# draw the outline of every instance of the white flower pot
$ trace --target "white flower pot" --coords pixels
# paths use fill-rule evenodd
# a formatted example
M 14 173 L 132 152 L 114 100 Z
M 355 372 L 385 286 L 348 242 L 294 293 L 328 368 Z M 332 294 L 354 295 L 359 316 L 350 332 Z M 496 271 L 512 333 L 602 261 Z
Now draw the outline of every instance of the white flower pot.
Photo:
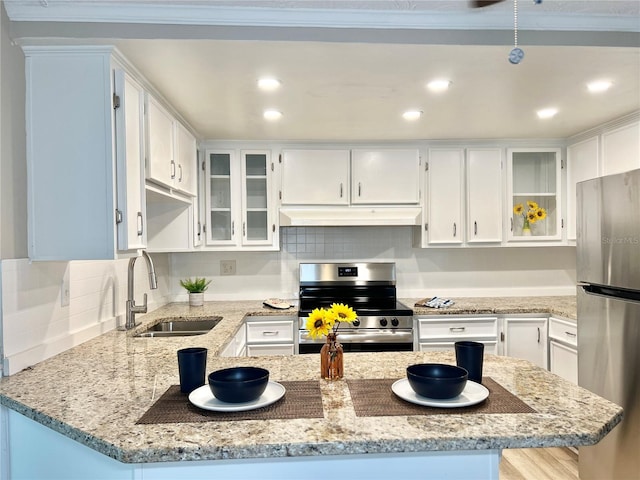
M 202 292 L 198 293 L 189 293 L 189 305 L 192 306 L 203 306 L 204 302 L 204 294 L 205 293 Z

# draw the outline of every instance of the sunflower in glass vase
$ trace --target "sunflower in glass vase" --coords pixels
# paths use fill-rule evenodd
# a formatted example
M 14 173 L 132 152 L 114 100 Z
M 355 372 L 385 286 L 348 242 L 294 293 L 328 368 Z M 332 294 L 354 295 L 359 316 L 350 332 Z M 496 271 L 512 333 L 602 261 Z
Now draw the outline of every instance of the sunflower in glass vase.
M 330 308 L 316 308 L 309 315 L 306 322 L 306 328 L 309 332 L 310 337 L 315 338 L 326 336 L 326 342 L 323 346 L 320 353 L 321 357 L 321 376 L 325 379 L 337 379 L 342 378 L 344 373 L 343 362 L 343 349 L 341 345 L 337 340 L 337 334 L 339 326 L 342 322 L 352 324 L 357 318 L 357 314 L 352 308 L 347 305 L 337 303 L 333 303 Z
M 522 216 L 524 220 L 523 225 L 522 236 L 531 236 L 531 225 L 545 219 L 547 214 L 545 209 L 539 206 L 536 202 L 530 200 L 526 202 L 528 209 L 525 213 L 524 204 L 520 203 L 515 205 L 513 209 L 514 214 L 518 216 Z

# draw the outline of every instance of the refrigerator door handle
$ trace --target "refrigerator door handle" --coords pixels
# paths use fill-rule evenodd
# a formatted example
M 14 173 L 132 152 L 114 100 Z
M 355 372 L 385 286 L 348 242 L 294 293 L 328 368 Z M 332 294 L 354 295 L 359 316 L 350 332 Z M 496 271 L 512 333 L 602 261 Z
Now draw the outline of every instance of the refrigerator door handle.
M 586 294 L 603 297 L 640 303 L 640 291 L 617 288 L 608 286 L 604 286 L 592 284 L 579 283 L 578 285 Z

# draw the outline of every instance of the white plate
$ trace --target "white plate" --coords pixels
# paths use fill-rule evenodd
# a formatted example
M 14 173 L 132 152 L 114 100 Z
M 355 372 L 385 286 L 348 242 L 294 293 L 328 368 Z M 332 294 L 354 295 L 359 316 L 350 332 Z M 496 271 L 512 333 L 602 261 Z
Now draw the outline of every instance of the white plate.
M 285 387 L 276 382 L 269 381 L 265 390 L 262 395 L 252 402 L 234 403 L 222 402 L 213 395 L 208 384 L 201 386 L 190 393 L 188 398 L 191 403 L 200 408 L 207 410 L 225 412 L 232 412 L 252 410 L 264 407 L 274 403 L 284 396 L 285 392 Z
M 470 406 L 480 403 L 489 396 L 489 390 L 482 385 L 472 381 L 468 381 L 462 393 L 456 397 L 449 399 L 434 399 L 418 395 L 410 386 L 408 379 L 404 378 L 393 383 L 392 390 L 397 396 L 409 402 L 420 405 L 425 406 L 445 408 L 456 408 Z

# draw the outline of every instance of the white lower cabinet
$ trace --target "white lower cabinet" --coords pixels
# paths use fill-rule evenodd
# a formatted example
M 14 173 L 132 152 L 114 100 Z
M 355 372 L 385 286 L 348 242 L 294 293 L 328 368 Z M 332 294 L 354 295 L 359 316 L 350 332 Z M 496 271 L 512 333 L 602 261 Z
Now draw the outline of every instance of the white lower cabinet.
M 260 316 L 246 317 L 245 321 L 247 336 L 247 356 L 292 355 L 295 353 L 294 326 L 296 317 Z
M 578 384 L 577 331 L 577 323 L 572 320 L 551 317 L 549 320 L 549 370 L 553 373 L 558 375 L 573 383 Z
M 570 357 L 573 340 L 574 354 L 577 348 L 577 338 L 575 334 L 575 324 L 569 320 L 549 318 L 545 315 L 521 315 L 517 316 L 497 315 L 477 315 L 473 316 L 440 314 L 428 316 L 417 316 L 417 332 L 416 349 L 423 351 L 454 351 L 455 341 L 475 341 L 485 344 L 485 353 L 515 357 L 527 360 L 543 368 L 548 369 L 548 352 L 551 347 L 551 371 L 569 379 L 577 367 L 577 357 Z M 548 338 L 552 339 L 557 345 L 548 346 Z M 566 372 L 566 376 L 559 372 Z
M 224 357 L 239 357 L 246 356 L 246 327 L 244 323 L 243 323 L 232 339 L 230 341 L 220 353 L 219 356 Z
M 507 317 L 503 319 L 503 328 L 501 338 L 504 342 L 503 355 L 527 360 L 545 369 L 548 369 L 547 325 L 548 317 Z
M 418 347 L 420 351 L 454 351 L 454 342 L 459 341 L 476 341 L 485 344 L 485 353 L 499 354 L 498 335 L 499 318 L 494 316 L 479 316 L 475 317 L 442 315 L 418 318 Z

